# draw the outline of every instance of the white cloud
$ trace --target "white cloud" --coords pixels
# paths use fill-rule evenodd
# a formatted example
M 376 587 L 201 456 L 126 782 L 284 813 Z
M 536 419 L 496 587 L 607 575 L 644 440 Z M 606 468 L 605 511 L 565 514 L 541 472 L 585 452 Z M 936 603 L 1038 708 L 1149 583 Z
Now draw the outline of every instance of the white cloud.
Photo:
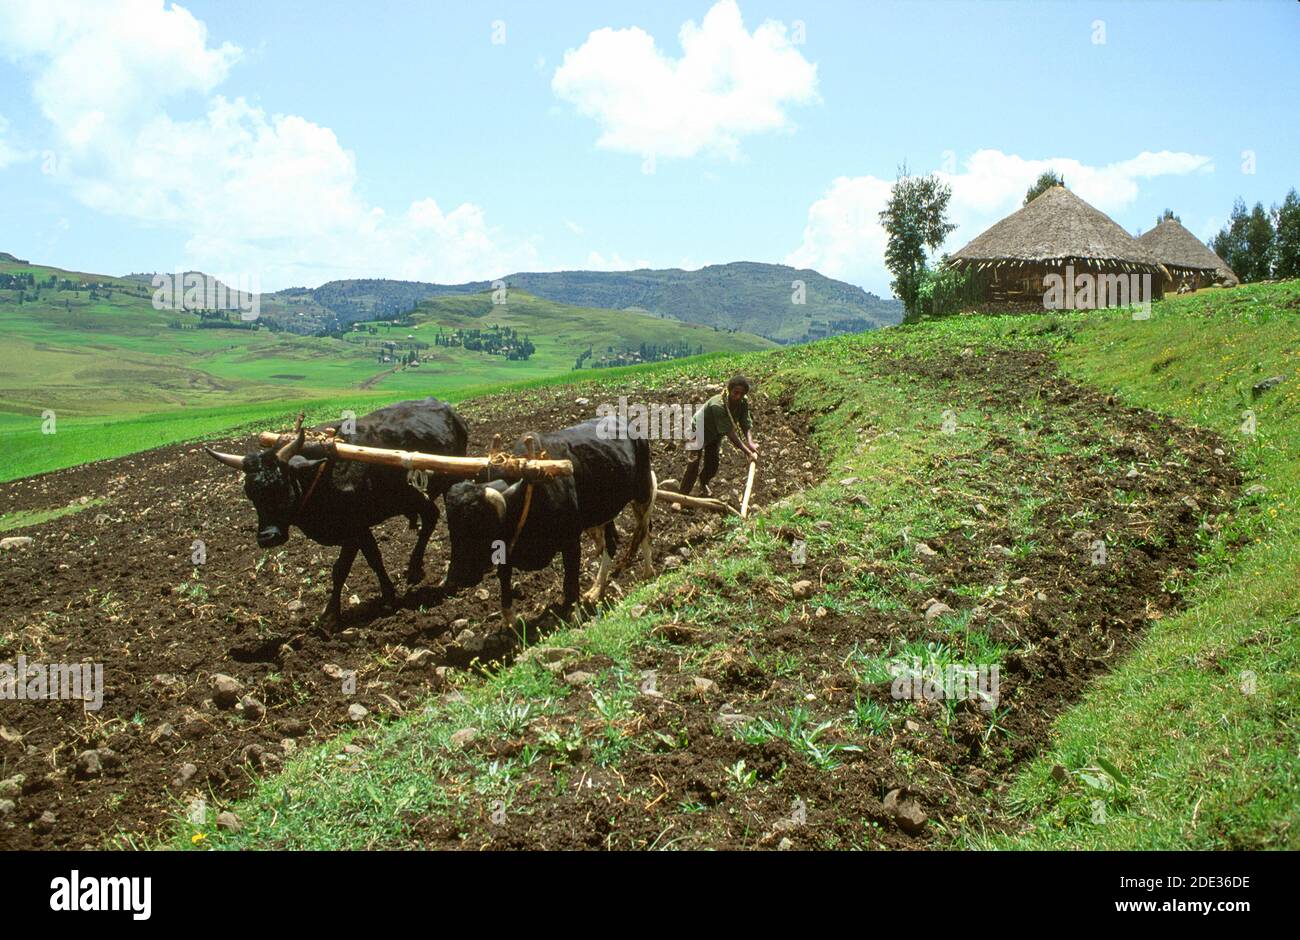
M 552 80 L 552 92 L 601 124 L 600 147 L 645 157 L 680 158 L 708 152 L 734 159 L 738 156 L 740 138 L 752 134 L 791 129 L 786 106 L 817 101 L 817 70 L 793 45 L 783 24 L 769 20 L 748 33 L 735 0 L 718 0 L 699 25 L 689 20 L 680 30 L 681 58 L 671 59 L 657 48 L 654 38 L 640 28 L 594 30 L 578 49 L 567 51 Z
M 565 227 L 574 234 L 579 236 L 583 235 L 585 231 L 581 225 L 567 218 L 562 220 Z
M 184 9 L 155 0 L 129 0 L 123 5 L 58 0 L 25 8 L 0 6 L 0 52 L 34 72 L 33 95 L 54 129 L 60 170 L 58 177 L 83 204 L 113 215 L 174 225 L 186 233 L 186 258 L 158 260 L 212 271 L 257 274 L 264 289 L 318 282 L 335 277 L 374 276 L 452 281 L 477 279 L 538 265 L 531 241 L 503 239 L 472 202 L 444 211 L 431 197 L 414 200 L 403 213 L 391 215 L 361 198 L 355 157 L 328 128 L 296 115 L 270 114 L 240 98 L 229 100 L 214 92 L 241 53 L 233 44 L 210 47 L 205 26 Z M 202 106 L 201 117 L 175 118 L 165 108 L 189 105 L 192 98 Z
M 103 145 L 120 124 L 133 125 L 137 115 L 154 111 L 167 99 L 195 92 L 206 93 L 224 80 L 241 51 L 229 42 L 209 49 L 206 26 L 181 6 L 164 7 L 163 0 L 123 0 L 119 3 L 105 3 L 94 0 L 49 0 L 40 4 L 6 4 L 0 11 L 0 45 L 13 60 L 36 67 L 33 95 L 46 117 L 58 127 L 67 146 Z
M 980 150 L 971 155 L 960 172 L 935 174 L 952 188 L 948 217 L 957 225 L 943 249 L 955 250 L 1002 217 L 1018 209 L 1029 186 L 1047 169 L 1055 169 L 1077 195 L 1109 215 L 1121 212 L 1138 198 L 1140 180 L 1214 170 L 1210 157 L 1178 152 L 1143 152 L 1133 158 L 1103 166 L 1091 166 L 1070 158 L 1034 160 L 994 150 Z M 810 207 L 801 245 L 785 258 L 789 265 L 814 268 L 829 276 L 844 279 L 888 296 L 891 277 L 884 266 L 885 234 L 879 223 L 879 212 L 884 208 L 893 181 L 869 176 L 836 178 L 825 195 Z

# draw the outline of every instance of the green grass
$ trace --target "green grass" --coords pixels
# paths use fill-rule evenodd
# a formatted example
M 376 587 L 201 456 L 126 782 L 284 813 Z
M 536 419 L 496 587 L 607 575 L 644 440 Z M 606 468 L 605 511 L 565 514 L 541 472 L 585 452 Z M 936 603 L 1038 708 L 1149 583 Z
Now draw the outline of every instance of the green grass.
M 1135 323 L 1097 316 L 1083 317 L 1079 331 L 1060 351 L 1064 366 L 1080 379 L 1115 392 L 1126 403 L 1161 411 L 1216 430 L 1239 446 L 1248 485 L 1263 485 L 1267 493 L 1247 499 L 1241 518 L 1251 540 L 1239 553 L 1195 579 L 1190 609 L 1158 623 L 1122 666 L 1093 685 L 1082 703 L 1061 718 L 1052 748 L 1025 771 L 1011 797 L 1026 829 L 1016 837 L 971 840 L 984 847 L 1054 849 L 1240 849 L 1300 847 L 1300 598 L 1300 534 L 1294 509 L 1300 501 L 1300 283 L 1289 283 L 1205 292 L 1160 304 L 1152 321 Z M 1128 785 L 1100 789 L 1091 783 L 1099 760 L 1110 762 L 1129 780 Z M 1252 385 L 1277 374 L 1285 382 L 1254 400 Z M 1256 413 L 1256 435 L 1241 433 L 1247 408 Z M 1059 763 L 1070 773 L 1065 784 L 1055 782 L 1050 770 Z M 1094 814 L 1098 799 L 1105 813 Z
M 27 527 L 40 524 L 93 507 L 104 504 L 106 500 L 102 498 L 87 498 L 86 502 L 75 502 L 64 506 L 42 510 L 20 510 L 0 515 L 0 533 L 8 533 Z
M 504 385 L 470 385 L 454 383 L 444 389 L 430 373 L 426 384 L 399 393 L 387 387 L 350 393 L 200 408 L 186 408 L 134 415 L 103 417 L 60 417 L 56 411 L 52 433 L 46 433 L 47 423 L 41 416 L 0 412 L 0 482 L 176 443 L 250 434 L 269 427 L 288 427 L 299 409 L 305 410 L 311 423 L 336 419 L 345 409 L 361 414 L 405 397 L 434 395 L 452 403 L 483 395 L 570 383 L 576 380 L 592 382 L 596 387 L 614 385 L 630 374 L 646 376 L 661 375 L 670 380 L 709 363 L 721 354 L 714 353 L 673 361 L 587 372 L 550 374 Z

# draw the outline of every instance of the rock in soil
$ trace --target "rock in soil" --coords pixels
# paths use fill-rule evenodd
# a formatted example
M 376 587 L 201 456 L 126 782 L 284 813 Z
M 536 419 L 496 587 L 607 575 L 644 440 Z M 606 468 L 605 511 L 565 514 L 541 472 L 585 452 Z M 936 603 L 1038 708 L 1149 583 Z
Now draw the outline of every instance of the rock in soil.
M 884 811 L 892 816 L 895 822 L 902 830 L 910 835 L 916 835 L 923 831 L 928 819 L 916 800 L 907 798 L 907 792 L 902 789 L 892 789 L 886 796 L 882 804 Z
M 242 685 L 236 678 L 223 674 L 214 674 L 210 679 L 210 684 L 213 691 L 213 701 L 219 708 L 228 709 L 234 708 L 239 699 L 239 695 L 242 690 Z

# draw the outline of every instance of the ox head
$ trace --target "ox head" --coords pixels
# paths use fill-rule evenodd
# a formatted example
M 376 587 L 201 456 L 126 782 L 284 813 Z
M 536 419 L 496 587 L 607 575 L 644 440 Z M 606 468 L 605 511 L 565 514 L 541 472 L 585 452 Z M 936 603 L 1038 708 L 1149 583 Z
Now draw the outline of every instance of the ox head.
M 297 474 L 303 470 L 316 468 L 324 459 L 310 460 L 298 454 L 304 443 L 305 435 L 300 431 L 296 438 L 279 448 L 272 448 L 246 456 L 232 455 L 204 448 L 212 457 L 223 464 L 243 471 L 245 475 L 245 493 L 254 505 L 258 515 L 257 542 L 260 548 L 272 548 L 286 543 L 301 489 Z
M 450 544 L 450 560 L 444 586 L 453 591 L 475 586 L 492 567 L 492 543 L 500 538 L 507 506 L 505 498 L 500 491 L 492 486 L 471 482 L 461 482 L 452 486 L 444 496 Z

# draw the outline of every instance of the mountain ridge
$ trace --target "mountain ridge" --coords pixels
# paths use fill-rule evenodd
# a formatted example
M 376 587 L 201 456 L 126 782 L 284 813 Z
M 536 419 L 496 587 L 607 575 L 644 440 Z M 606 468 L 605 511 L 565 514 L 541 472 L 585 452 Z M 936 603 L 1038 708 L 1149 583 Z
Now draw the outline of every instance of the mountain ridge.
M 297 308 L 299 323 L 289 329 L 311 326 L 345 328 L 358 320 L 405 314 L 423 300 L 439 296 L 479 293 L 503 285 L 550 301 L 581 307 L 621 310 L 632 308 L 689 323 L 751 333 L 783 343 L 801 342 L 839 333 L 861 332 L 902 322 L 902 304 L 810 270 L 768 263 L 743 261 L 705 267 L 692 271 L 679 268 L 606 271 L 517 272 L 500 278 L 455 284 L 366 278 L 334 280 L 313 288 L 290 288 L 264 295 L 273 316 L 281 306 Z

